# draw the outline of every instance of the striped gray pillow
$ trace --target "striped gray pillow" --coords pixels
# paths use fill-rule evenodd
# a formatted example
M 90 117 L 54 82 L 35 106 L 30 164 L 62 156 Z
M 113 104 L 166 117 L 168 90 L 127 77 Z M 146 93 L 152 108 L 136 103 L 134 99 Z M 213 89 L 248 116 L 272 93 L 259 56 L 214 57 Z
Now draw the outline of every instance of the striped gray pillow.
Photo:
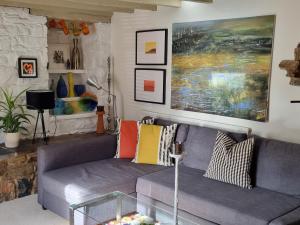
M 250 138 L 242 142 L 238 143 L 229 137 L 225 134 L 219 131 L 217 135 L 216 141 L 212 157 L 207 170 L 204 176 L 208 178 L 236 185 L 241 187 L 250 189 L 252 188 L 251 183 L 250 171 L 253 152 L 254 138 Z

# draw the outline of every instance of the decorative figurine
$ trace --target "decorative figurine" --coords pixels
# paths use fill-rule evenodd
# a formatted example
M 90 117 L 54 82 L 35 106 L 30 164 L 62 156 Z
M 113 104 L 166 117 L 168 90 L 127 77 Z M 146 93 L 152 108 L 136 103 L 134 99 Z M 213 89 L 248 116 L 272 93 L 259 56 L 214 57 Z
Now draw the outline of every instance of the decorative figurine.
M 97 111 L 96 113 L 98 117 L 97 123 L 97 127 L 96 132 L 98 134 L 103 134 L 104 132 L 104 121 L 103 117 L 105 113 L 104 110 L 104 106 L 97 106 Z
M 66 65 L 66 67 L 69 71 L 71 68 L 71 63 L 69 59 L 68 58 Z
M 300 86 L 300 42 L 296 48 L 295 47 L 294 54 L 294 60 L 283 60 L 279 65 L 280 68 L 286 70 L 287 72 L 287 77 L 290 77 L 290 85 L 299 86 Z

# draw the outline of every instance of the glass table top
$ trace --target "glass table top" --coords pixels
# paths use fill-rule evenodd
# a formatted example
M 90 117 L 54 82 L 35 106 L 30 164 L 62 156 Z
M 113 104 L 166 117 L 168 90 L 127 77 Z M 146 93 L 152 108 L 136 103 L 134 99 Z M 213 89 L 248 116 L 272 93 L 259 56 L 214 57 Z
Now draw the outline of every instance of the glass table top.
M 100 196 L 90 196 L 89 199 L 79 204 L 73 204 L 70 208 L 70 224 L 73 225 L 175 225 L 173 213 L 160 208 L 149 203 L 143 202 L 132 196 L 127 195 L 121 192 L 114 192 Z M 177 225 L 194 225 L 196 224 L 182 217 L 177 217 Z

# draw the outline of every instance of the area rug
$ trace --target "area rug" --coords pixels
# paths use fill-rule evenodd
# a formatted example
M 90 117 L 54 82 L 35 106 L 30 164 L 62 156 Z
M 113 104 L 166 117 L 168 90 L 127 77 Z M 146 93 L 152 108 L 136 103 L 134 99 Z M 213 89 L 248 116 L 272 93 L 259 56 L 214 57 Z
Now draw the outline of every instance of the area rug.
M 42 210 L 41 206 L 37 202 L 37 195 L 33 195 L 7 202 L 1 203 L 0 206 L 0 224 L 7 225 L 68 225 L 69 223 L 68 221 L 47 210 Z

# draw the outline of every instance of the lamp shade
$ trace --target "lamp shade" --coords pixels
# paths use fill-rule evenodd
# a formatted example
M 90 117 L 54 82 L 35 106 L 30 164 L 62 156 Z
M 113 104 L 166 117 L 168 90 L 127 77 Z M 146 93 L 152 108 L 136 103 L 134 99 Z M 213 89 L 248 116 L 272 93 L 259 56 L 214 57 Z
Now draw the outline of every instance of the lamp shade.
M 28 90 L 26 93 L 26 100 L 27 108 L 30 109 L 40 110 L 45 109 L 53 109 L 55 106 L 55 99 L 54 92 L 50 90 Z
M 87 84 L 92 87 L 94 87 L 99 90 L 101 89 L 101 85 L 100 87 L 95 78 L 88 78 L 87 80 Z

